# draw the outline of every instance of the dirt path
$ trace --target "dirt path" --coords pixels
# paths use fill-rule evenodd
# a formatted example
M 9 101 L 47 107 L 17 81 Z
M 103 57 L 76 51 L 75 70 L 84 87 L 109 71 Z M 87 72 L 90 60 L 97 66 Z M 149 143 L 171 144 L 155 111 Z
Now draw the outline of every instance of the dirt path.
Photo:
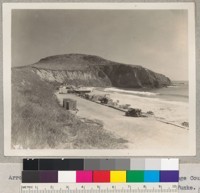
M 188 137 L 189 131 L 179 128 L 175 126 L 156 121 L 154 118 L 142 118 L 126 117 L 123 112 L 92 102 L 72 94 L 60 94 L 56 93 L 56 95 L 61 105 L 62 105 L 63 98 L 71 98 L 77 101 L 78 112 L 77 115 L 84 118 L 102 120 L 105 129 L 112 132 L 116 136 L 121 137 L 129 141 L 128 148 L 140 151 L 146 151 L 147 149 L 157 153 L 159 152 L 162 154 L 168 154 L 172 154 L 174 150 L 174 153 L 176 156 L 177 151 L 183 151 L 189 147 L 187 147 Z

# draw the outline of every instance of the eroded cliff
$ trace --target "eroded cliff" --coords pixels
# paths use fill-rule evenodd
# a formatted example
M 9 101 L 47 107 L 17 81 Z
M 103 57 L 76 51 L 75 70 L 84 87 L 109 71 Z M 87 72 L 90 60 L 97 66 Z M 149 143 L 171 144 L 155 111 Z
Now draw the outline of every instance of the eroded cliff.
M 105 87 L 110 86 L 128 88 L 157 88 L 167 86 L 171 84 L 170 79 L 164 75 L 154 72 L 148 69 L 141 66 L 128 64 L 124 64 L 115 62 L 101 58 L 102 57 L 80 54 L 68 54 L 62 55 L 53 56 L 41 59 L 40 61 L 34 64 L 29 66 L 41 79 L 51 82 L 64 83 L 75 85 L 92 86 L 100 86 Z

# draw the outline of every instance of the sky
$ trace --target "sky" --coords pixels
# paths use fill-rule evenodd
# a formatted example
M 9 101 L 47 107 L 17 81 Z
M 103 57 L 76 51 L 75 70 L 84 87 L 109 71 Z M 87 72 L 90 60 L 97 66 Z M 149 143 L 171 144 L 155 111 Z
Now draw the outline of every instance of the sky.
M 63 54 L 76 53 L 95 55 L 114 61 L 123 63 L 140 65 L 144 67 L 167 76 L 172 80 L 188 80 L 188 39 L 187 11 L 181 10 L 12 10 L 12 35 L 11 39 L 12 45 L 12 67 L 32 64 L 47 56 Z

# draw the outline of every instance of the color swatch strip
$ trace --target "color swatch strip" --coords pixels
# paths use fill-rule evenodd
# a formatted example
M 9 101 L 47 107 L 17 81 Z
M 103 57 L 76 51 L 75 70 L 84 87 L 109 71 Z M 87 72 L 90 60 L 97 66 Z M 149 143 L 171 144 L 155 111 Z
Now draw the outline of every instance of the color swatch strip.
M 159 170 L 163 171 L 170 170 L 179 170 L 179 160 L 177 159 L 169 159 L 163 158 L 165 159 L 151 158 L 136 158 L 132 159 L 33 159 L 35 160 L 29 159 L 30 160 L 24 159 L 23 162 L 23 170 L 54 170 L 58 171 L 83 170 L 103 170 L 101 171 L 110 170 Z
M 179 180 L 179 171 L 175 170 L 162 171 L 156 170 L 145 170 L 147 171 L 141 170 L 105 170 L 96 170 L 94 171 L 90 170 L 66 171 L 44 170 L 25 170 L 27 171 L 22 171 L 22 183 L 157 183 L 161 182 L 163 183 L 174 182 L 178 182 Z

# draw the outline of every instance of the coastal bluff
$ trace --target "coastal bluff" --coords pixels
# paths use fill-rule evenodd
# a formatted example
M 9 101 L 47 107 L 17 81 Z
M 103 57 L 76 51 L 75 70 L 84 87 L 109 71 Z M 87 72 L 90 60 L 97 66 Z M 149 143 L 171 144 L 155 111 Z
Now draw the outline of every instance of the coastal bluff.
M 170 79 L 164 75 L 154 72 L 148 69 L 138 65 L 126 64 L 116 62 L 104 59 L 98 56 L 81 54 L 66 54 L 62 55 L 58 55 L 47 57 L 42 59 L 38 62 L 34 64 L 25 67 L 31 68 L 42 79 L 51 82 L 64 83 L 78 86 L 80 85 L 85 86 L 108 87 L 131 88 L 159 88 L 167 86 L 171 84 Z

